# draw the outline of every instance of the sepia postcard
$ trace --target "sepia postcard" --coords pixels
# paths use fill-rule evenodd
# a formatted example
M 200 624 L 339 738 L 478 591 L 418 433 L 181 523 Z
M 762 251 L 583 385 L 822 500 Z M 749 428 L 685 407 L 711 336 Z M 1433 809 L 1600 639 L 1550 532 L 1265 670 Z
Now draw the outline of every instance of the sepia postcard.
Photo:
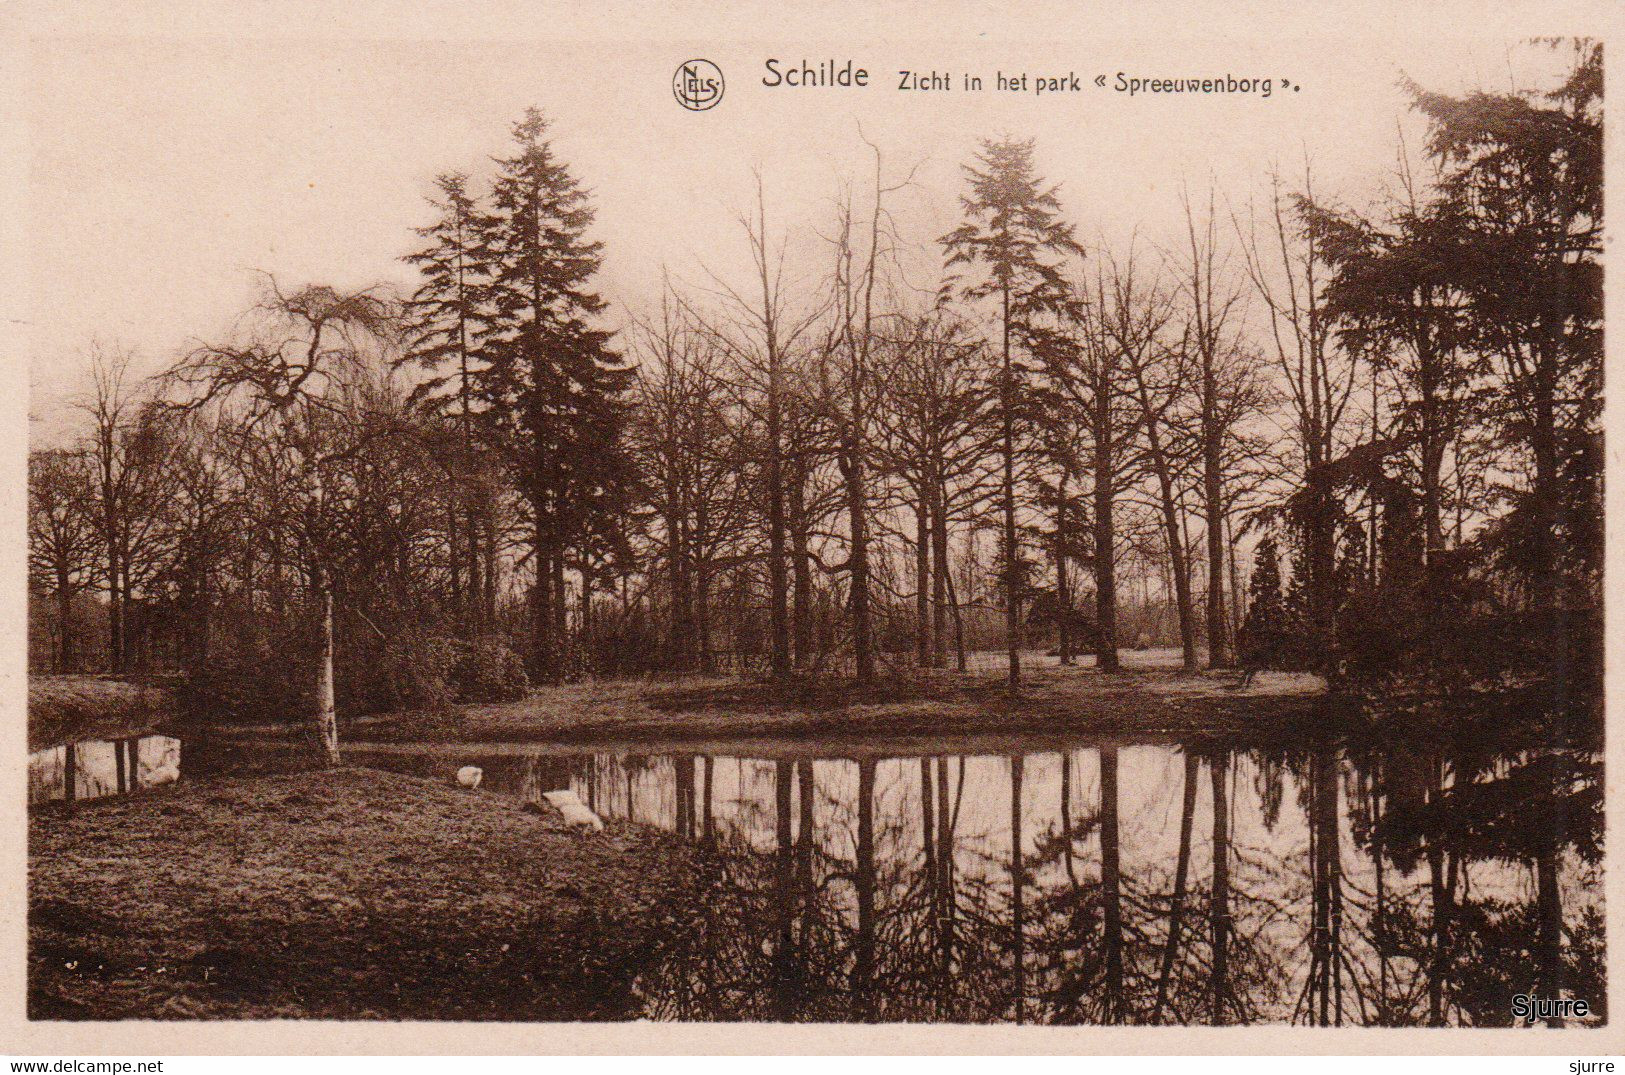
M 24 1054 L 724 1052 L 1618 1053 L 1617 930 L 1605 614 L 1619 562 L 1609 518 L 1609 222 L 1621 187 L 1606 87 L 1620 20 L 1607 4 L 1253 10 L 1214 5 L 1096 13 L 1034 4 L 698 8 L 371 4 L 242 9 L 204 4 L 30 8 L 5 23 L 7 651 L 4 1051 Z

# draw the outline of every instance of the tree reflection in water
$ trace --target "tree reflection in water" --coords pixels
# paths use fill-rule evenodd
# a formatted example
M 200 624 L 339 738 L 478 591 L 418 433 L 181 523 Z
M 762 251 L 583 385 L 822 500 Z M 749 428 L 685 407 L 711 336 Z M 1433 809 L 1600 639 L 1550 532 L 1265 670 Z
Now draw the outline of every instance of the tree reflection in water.
M 1513 993 L 1583 997 L 1600 1010 L 1605 1002 L 1601 883 L 1601 760 L 1578 750 L 1479 751 L 1322 747 L 1264 751 L 1208 745 L 1100 744 L 1013 756 L 985 754 L 847 758 L 594 755 L 536 758 L 519 786 L 526 796 L 567 784 L 605 816 L 659 825 L 686 839 L 711 844 L 709 893 L 641 992 L 653 1018 L 1170 1024 L 1288 1022 L 1316 1025 L 1508 1025 Z

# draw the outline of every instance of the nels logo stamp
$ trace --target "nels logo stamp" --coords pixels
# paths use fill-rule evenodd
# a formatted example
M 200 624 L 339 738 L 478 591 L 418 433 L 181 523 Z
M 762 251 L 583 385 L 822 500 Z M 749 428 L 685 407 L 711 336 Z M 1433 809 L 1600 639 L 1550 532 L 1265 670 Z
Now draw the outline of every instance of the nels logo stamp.
M 693 59 L 680 64 L 673 77 L 673 92 L 677 100 L 684 108 L 695 111 L 709 110 L 721 101 L 724 91 L 724 77 L 716 64 L 704 59 Z

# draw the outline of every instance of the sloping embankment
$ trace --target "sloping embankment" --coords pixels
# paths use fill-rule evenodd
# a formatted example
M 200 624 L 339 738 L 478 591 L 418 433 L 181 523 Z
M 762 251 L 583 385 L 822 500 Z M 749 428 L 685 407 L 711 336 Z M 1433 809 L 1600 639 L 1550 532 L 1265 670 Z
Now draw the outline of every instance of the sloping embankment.
M 662 957 L 663 946 L 702 898 L 704 858 L 672 837 L 622 824 L 595 835 L 571 829 L 554 813 L 533 814 L 511 799 L 372 770 L 343 769 L 285 775 L 191 781 L 161 792 L 30 813 L 28 1008 L 32 1019 L 213 1018 L 626 1019 L 641 1013 L 634 982 Z
M 30 676 L 28 687 L 28 747 L 31 752 L 66 743 L 88 739 L 113 739 L 139 736 L 152 732 L 174 716 L 172 697 L 162 689 L 121 680 L 95 676 Z

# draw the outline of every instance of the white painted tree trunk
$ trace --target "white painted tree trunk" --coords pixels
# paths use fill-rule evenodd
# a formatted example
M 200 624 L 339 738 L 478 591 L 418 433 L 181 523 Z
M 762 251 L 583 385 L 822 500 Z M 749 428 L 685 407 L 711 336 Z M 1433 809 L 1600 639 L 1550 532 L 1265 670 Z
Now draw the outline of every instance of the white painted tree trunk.
M 317 674 L 316 700 L 317 706 L 317 723 L 327 763 L 331 767 L 340 764 L 334 683 L 334 633 L 333 598 L 330 591 L 323 594 L 321 653 Z

